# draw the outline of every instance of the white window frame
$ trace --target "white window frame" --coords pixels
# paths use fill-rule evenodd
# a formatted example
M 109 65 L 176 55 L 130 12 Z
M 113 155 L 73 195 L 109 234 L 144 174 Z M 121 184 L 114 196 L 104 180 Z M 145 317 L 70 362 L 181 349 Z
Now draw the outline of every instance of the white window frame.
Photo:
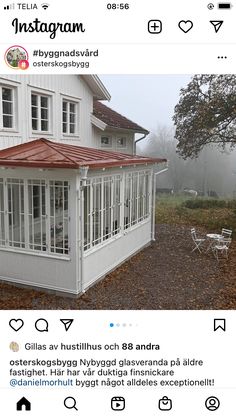
M 84 199 L 84 221 L 85 225 L 84 232 L 84 249 L 85 251 L 93 248 L 108 241 L 121 233 L 121 204 L 122 192 L 121 194 L 122 175 L 113 175 L 111 176 L 107 176 L 91 178 L 87 180 L 86 189 L 87 202 Z
M 6 239 L 5 222 L 5 214 L 4 195 L 4 179 L 2 178 L 0 178 L 0 245 L 5 246 L 6 244 Z
M 31 89 L 30 94 L 30 126 L 32 134 L 51 134 L 52 132 L 52 125 L 53 121 L 52 116 L 52 111 L 53 99 L 51 94 L 44 92 L 40 92 L 36 90 Z M 48 102 L 48 107 L 46 108 L 48 111 L 48 118 L 46 119 L 42 119 L 41 116 L 41 97 L 46 98 L 47 98 Z M 42 130 L 42 121 L 45 121 L 44 120 L 48 121 L 48 130 Z M 32 107 L 36 108 L 38 113 L 37 118 L 33 118 L 32 109 Z M 32 95 L 36 96 L 37 105 L 32 106 L 32 99 Z M 33 119 L 37 121 L 37 129 L 33 129 Z
M 118 175 L 102 176 L 88 179 L 84 191 L 84 252 L 91 251 L 117 237 L 121 237 L 129 231 L 151 218 L 151 170 L 143 170 L 123 173 Z
M 75 100 L 70 99 L 65 97 L 62 97 L 62 109 L 61 113 L 62 117 L 61 128 L 63 137 L 64 136 L 70 136 L 74 137 L 79 135 L 79 102 Z M 75 111 L 74 113 L 75 117 L 75 121 L 74 125 L 75 129 L 74 133 L 70 132 L 70 124 L 71 126 L 70 120 L 69 122 L 71 112 L 70 111 L 70 106 L 71 104 L 75 106 Z M 66 113 L 67 117 L 67 118 L 66 122 L 63 122 L 63 114 Z M 63 106 L 64 103 L 66 103 L 66 112 L 64 111 Z M 66 132 L 63 131 L 63 125 L 66 124 Z
M 26 179 L 0 178 L 0 186 L 3 186 L 3 194 L 4 206 L 0 208 L 1 223 L 4 217 L 4 238 L 0 242 L 0 248 L 6 250 L 11 250 L 17 252 L 29 253 L 57 257 L 69 257 L 70 253 L 69 240 L 70 242 L 70 218 L 69 214 L 70 190 L 69 182 L 65 180 Z M 42 208 L 42 191 L 39 206 L 39 215 L 36 221 L 42 228 L 39 228 L 40 240 L 34 243 L 32 236 L 33 229 L 29 219 L 33 220 L 32 214 L 33 206 L 30 209 L 29 200 L 33 198 L 29 191 L 33 185 L 43 187 L 45 192 L 45 209 Z M 19 227 L 19 241 L 15 239 L 14 226 L 12 224 L 14 210 L 13 206 L 12 191 L 12 185 L 16 184 L 21 186 L 20 198 L 23 198 L 19 207 L 19 213 L 16 214 L 20 218 Z M 51 194 L 55 194 L 55 188 L 63 188 L 63 195 L 62 199 L 63 203 L 61 222 L 59 227 L 56 224 L 61 214 L 57 214 L 57 220 L 55 214 L 59 204 L 54 200 L 54 209 L 52 210 L 51 203 Z M 67 211 L 65 211 L 65 197 L 64 193 L 65 189 L 67 198 Z M 52 239 L 52 225 L 54 230 L 54 243 Z M 58 235 L 59 237 L 59 242 L 63 244 L 58 246 Z M 60 236 L 57 231 L 60 226 Z M 45 222 L 45 228 L 41 225 Z
M 151 171 L 139 171 L 137 172 L 130 172 L 125 174 L 125 182 L 124 203 L 125 206 L 124 211 L 124 229 L 127 230 L 149 218 L 151 214 L 151 205 L 150 201 L 151 195 Z
M 127 137 L 123 136 L 119 136 L 118 138 L 117 136 L 116 143 L 116 147 L 119 149 L 126 149 L 127 147 Z M 120 140 L 123 140 L 124 141 L 124 145 L 122 144 L 121 146 L 119 143 Z
M 112 148 L 112 136 L 108 135 L 102 135 L 100 141 L 102 149 L 103 148 Z M 102 142 L 104 138 L 108 139 L 108 144 L 106 144 L 102 143 Z
M 6 84 L 0 84 L 0 129 L 1 131 L 14 132 L 17 130 L 17 88 L 14 86 Z M 11 113 L 12 119 L 12 127 L 4 127 L 3 124 L 3 90 L 4 88 L 12 91 L 12 115 Z

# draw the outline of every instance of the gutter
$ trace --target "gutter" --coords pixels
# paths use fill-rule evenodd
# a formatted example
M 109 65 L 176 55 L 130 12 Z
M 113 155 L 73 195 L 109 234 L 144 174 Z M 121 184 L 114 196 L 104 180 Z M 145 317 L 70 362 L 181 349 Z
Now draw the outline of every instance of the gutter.
M 152 200 L 152 214 L 151 233 L 151 239 L 152 241 L 156 241 L 155 234 L 155 213 L 156 195 L 156 177 L 159 175 L 168 171 L 168 161 L 167 159 L 166 166 L 166 167 L 158 172 L 154 173 L 153 180 Z
M 142 137 L 135 141 L 134 142 L 133 153 L 135 156 L 136 152 L 136 144 L 141 141 L 145 139 L 149 133 L 148 131 L 147 133 L 145 133 Z

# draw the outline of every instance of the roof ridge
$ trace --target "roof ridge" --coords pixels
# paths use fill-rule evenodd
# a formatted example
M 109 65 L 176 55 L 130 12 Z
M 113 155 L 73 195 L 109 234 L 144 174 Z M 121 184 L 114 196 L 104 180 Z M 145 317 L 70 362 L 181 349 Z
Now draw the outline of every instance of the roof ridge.
M 42 138 L 43 142 L 47 143 L 49 147 L 50 147 L 55 151 L 63 156 L 68 160 L 72 162 L 73 164 L 77 164 L 76 160 L 72 158 L 68 157 L 68 155 L 67 155 L 53 146 L 55 144 L 52 141 Z M 57 143 L 57 145 L 60 144 L 58 145 L 63 145 L 64 143 L 61 144 Z

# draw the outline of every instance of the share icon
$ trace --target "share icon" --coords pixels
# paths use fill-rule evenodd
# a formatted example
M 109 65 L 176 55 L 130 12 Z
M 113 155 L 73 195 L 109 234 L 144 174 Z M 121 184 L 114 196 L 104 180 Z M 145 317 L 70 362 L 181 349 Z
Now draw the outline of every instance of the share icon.
M 223 23 L 223 22 L 222 20 L 214 21 L 213 20 L 209 22 L 213 25 L 213 26 L 215 30 L 216 34 L 218 32 L 221 27 Z
M 74 320 L 75 319 L 60 319 L 60 320 L 63 324 L 65 328 L 66 331 L 68 331 L 72 324 Z

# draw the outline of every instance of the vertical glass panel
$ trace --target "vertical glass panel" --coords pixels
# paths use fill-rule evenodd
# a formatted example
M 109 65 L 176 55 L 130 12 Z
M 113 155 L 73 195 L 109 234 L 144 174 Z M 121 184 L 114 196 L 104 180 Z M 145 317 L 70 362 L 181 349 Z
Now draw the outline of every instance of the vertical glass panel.
M 7 213 L 8 213 L 9 233 L 9 246 L 16 247 L 25 248 L 25 239 L 24 218 L 25 214 L 24 213 L 24 187 L 23 180 L 15 179 L 7 179 L 8 204 L 8 208 Z
M 93 217 L 92 221 L 93 229 L 93 245 L 95 245 L 101 242 L 101 194 L 102 190 L 101 185 L 101 180 L 102 179 L 98 178 L 93 181 L 93 211 L 92 215 Z
M 69 220 L 68 213 L 69 186 L 67 181 L 50 181 L 50 251 L 53 253 L 57 253 L 68 254 L 69 245 L 68 244 L 68 224 Z
M 28 183 L 28 200 L 29 214 L 28 213 L 29 220 L 29 243 L 30 249 L 35 250 L 42 251 L 46 251 L 47 248 L 46 243 L 46 223 L 45 194 L 46 190 L 45 185 L 45 181 L 41 180 L 29 180 Z
M 91 246 L 90 235 L 91 227 L 91 205 L 90 198 L 91 190 L 90 184 L 87 184 L 85 188 L 84 189 L 84 250 L 88 250 Z
M 103 239 L 107 239 L 111 237 L 112 225 L 112 182 L 111 178 L 106 177 L 105 179 L 104 177 L 104 199 L 103 206 L 104 210 L 103 225 Z
M 4 214 L 4 188 L 3 179 L 0 179 L 0 245 L 4 246 L 5 244 L 5 231 Z

